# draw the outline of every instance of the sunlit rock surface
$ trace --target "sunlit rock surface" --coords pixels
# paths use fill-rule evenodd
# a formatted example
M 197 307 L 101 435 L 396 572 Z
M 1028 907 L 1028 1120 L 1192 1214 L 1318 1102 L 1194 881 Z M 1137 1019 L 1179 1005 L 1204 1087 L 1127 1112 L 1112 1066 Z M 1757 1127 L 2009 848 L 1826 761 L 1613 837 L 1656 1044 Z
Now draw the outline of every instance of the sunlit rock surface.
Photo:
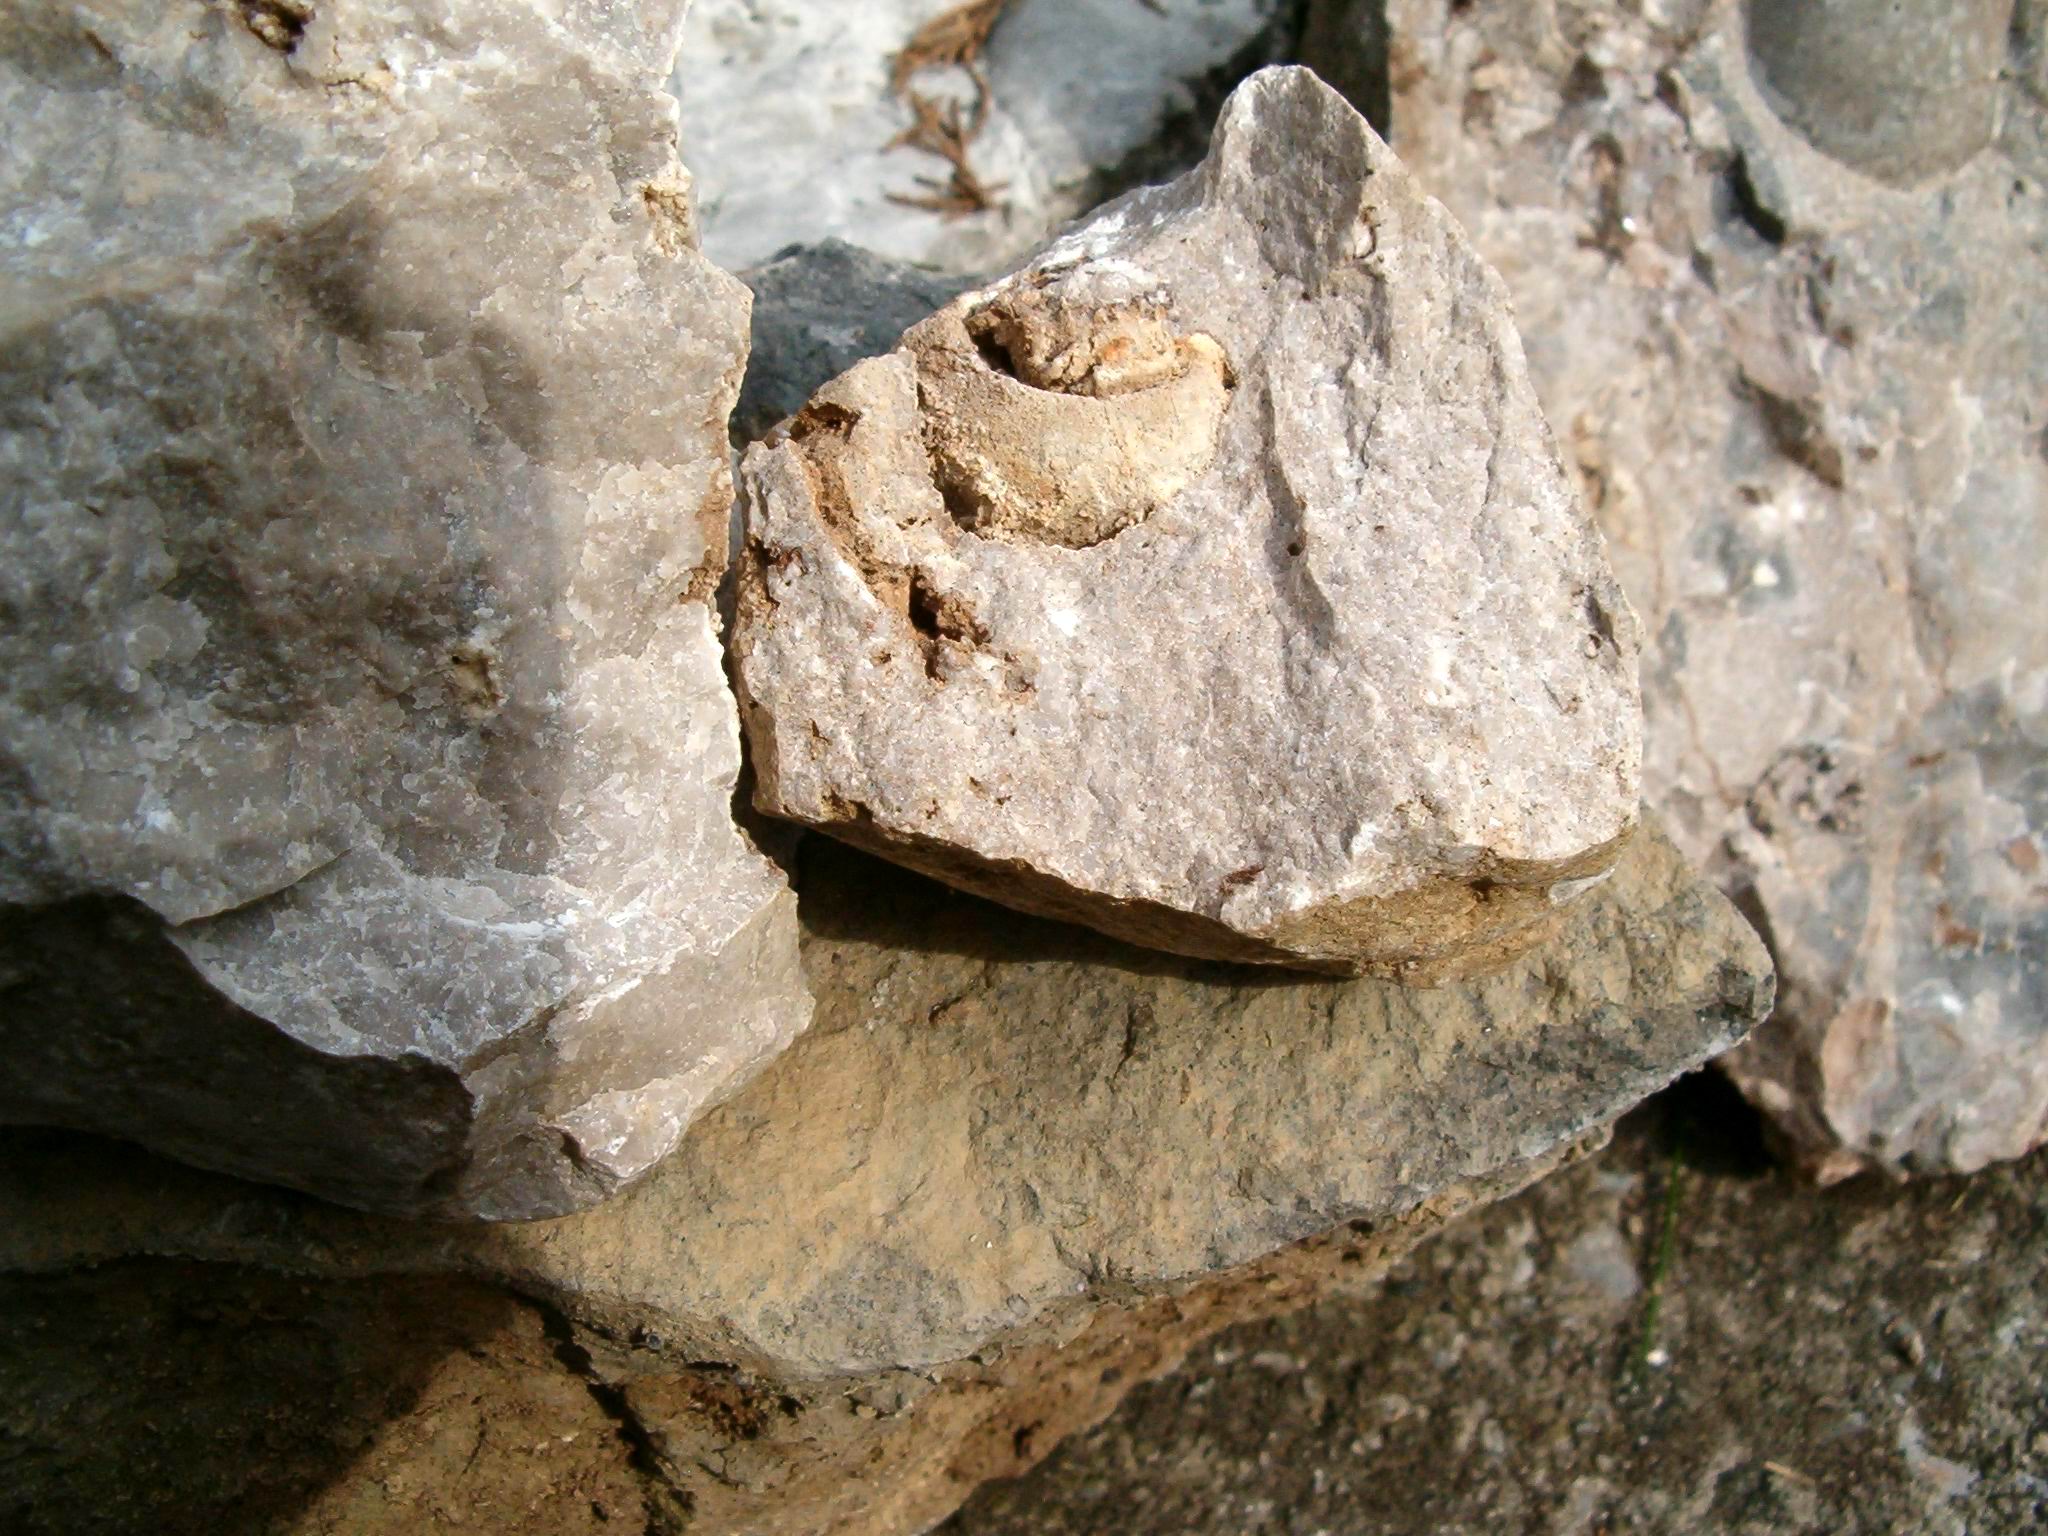
M 797 875 L 817 1024 L 729 1101 L 705 1115 L 651 1177 L 596 1208 L 555 1221 L 463 1230 L 342 1211 L 68 1135 L 0 1135 L 0 1312 L 22 1338 L 0 1399 L 21 1440 L 0 1503 L 29 1532 L 100 1528 L 148 1533 L 298 1477 L 336 1435 L 337 1406 L 388 1400 L 389 1424 L 348 1436 L 328 1490 L 281 1531 L 409 1536 L 455 1476 L 465 1508 L 505 1506 L 508 1529 L 599 1534 L 621 1526 L 621 1488 L 525 1514 L 605 1446 L 633 1454 L 628 1486 L 707 1531 L 898 1536 L 927 1529 L 985 1479 L 1016 1474 L 1212 1330 L 1366 1280 L 1450 1216 L 1553 1168 L 1639 1099 L 1738 1040 L 1770 1007 L 1770 964 L 1743 918 L 1649 824 L 1554 937 L 1498 974 L 1437 989 L 1312 977 L 1166 956 L 978 902 L 820 837 L 805 841 Z M 161 1404 L 130 1384 L 92 1391 L 116 1349 L 162 1374 L 226 1338 L 237 1359 L 286 1360 L 181 1413 L 171 1444 L 192 1449 L 159 1465 Z M 595 1397 L 631 1434 L 587 1435 L 571 1410 Z M 322 1343 L 307 1362 L 246 1351 L 304 1330 Z M 398 1374 L 372 1360 L 329 1387 L 336 1351 L 396 1355 Z M 506 1311 L 546 1330 L 538 1350 L 496 1332 Z M 437 1323 L 428 1330 L 386 1309 L 408 1295 Z M 165 1300 L 203 1289 L 206 1324 Z M 453 1372 L 454 1384 L 421 1393 L 407 1381 Z
M 679 5 L 543 12 L 513 3 L 0 6 L 0 231 L 0 1045 L 0 1118 L 101 1129 L 205 1165 L 390 1210 L 525 1218 L 583 1206 L 648 1169 L 697 1114 L 790 1040 L 806 1021 L 787 886 L 730 821 L 739 740 L 710 599 L 726 557 L 726 423 L 744 358 L 747 295 L 696 252 L 669 97 Z
M 1497 964 L 1542 934 L 1557 909 L 1607 870 L 1635 822 L 1639 739 L 1635 623 L 1541 418 L 1499 281 L 1355 112 L 1305 70 L 1269 70 L 1238 89 L 1204 166 L 1171 185 L 1121 200 L 1004 280 L 969 293 L 907 334 L 897 352 L 855 365 L 746 458 L 736 671 L 762 810 L 808 823 L 995 899 L 1182 953 L 1432 981 Z
M 1010 0 L 999 4 L 974 64 L 980 83 L 961 68 L 928 67 L 897 87 L 897 60 L 922 27 L 951 13 L 988 11 L 952 0 L 693 0 L 675 90 L 682 103 L 684 150 L 698 177 L 707 254 L 730 269 L 765 264 L 789 245 L 840 238 L 892 259 L 966 273 L 1008 266 L 1107 195 L 1178 170 L 1200 154 L 1200 134 L 1229 85 L 1253 67 L 1279 59 L 1292 34 L 1290 0 Z M 898 141 L 916 122 L 912 93 L 958 115 L 966 171 L 988 195 L 962 200 L 945 156 Z
M 1460 219 L 1511 289 L 1534 378 L 1645 627 L 1646 791 L 1680 842 L 1734 893 L 1772 944 L 1784 986 L 1778 1018 L 1727 1066 L 1818 1172 L 1970 1170 L 2035 1146 L 2048 1132 L 2048 650 L 2039 575 L 2048 558 L 2048 198 L 2048 59 L 2040 4 L 1682 3 L 1647 9 L 1583 2 L 1543 9 L 1399 0 L 1386 7 L 1394 145 Z M 1356 45 L 1375 47 L 1371 7 L 1339 4 Z

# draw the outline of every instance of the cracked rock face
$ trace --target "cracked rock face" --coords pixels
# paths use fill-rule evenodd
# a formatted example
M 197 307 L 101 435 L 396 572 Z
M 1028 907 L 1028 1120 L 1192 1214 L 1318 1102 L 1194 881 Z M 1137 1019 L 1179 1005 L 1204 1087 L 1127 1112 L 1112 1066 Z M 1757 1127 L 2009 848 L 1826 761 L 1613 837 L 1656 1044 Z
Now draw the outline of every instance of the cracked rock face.
M 806 1022 L 789 891 L 730 821 L 739 741 L 709 597 L 723 565 L 729 488 L 724 431 L 745 351 L 746 294 L 695 251 L 666 78 L 680 18 L 675 4 L 549 21 L 522 4 L 136 5 L 0 6 L 0 99 L 12 136 L 0 183 L 0 1041 L 8 1058 L 0 1118 L 107 1130 L 192 1161 L 379 1209 L 525 1218 L 583 1206 L 651 1167 L 693 1117 L 786 1043 Z
M 2038 0 L 1937 5 L 1698 0 L 1648 9 L 1576 0 L 1541 19 L 1527 8 L 1403 0 L 1391 5 L 1394 138 L 1508 281 L 1539 390 L 1645 625 L 1646 789 L 1681 843 L 1736 895 L 1772 944 L 1784 983 L 1777 1017 L 1725 1065 L 1816 1172 L 1971 1170 L 2030 1149 L 2048 1134 L 2048 653 L 2038 575 L 2048 557 L 2048 196 L 2048 21 Z
M 831 383 L 742 466 L 746 535 L 734 655 L 762 810 L 811 824 L 995 899 L 1182 953 L 1430 981 L 1499 963 L 1542 933 L 1557 907 L 1606 871 L 1635 823 L 1639 736 L 1635 624 L 1544 427 L 1498 281 L 1355 112 L 1304 70 L 1268 70 L 1241 87 L 1226 108 L 1208 161 L 1180 181 L 1121 200 L 1009 278 L 968 294 Z

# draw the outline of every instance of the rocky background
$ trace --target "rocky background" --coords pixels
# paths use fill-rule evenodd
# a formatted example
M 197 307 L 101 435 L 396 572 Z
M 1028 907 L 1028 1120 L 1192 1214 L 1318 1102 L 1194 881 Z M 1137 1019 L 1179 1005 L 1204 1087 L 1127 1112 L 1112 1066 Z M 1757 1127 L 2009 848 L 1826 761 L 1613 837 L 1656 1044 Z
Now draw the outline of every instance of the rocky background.
M 2024 1152 L 2048 1134 L 2048 888 L 2042 883 L 2044 640 L 2034 573 L 2048 527 L 2042 260 L 2043 20 L 2035 1 L 1916 5 L 1697 0 L 1651 5 L 1323 0 L 1275 16 L 1228 4 L 1183 7 L 1187 38 L 1231 22 L 1247 59 L 1302 57 L 1371 119 L 1506 279 L 1537 390 L 1645 630 L 1646 791 L 1683 845 L 1747 911 L 1773 948 L 1783 991 L 1774 1025 L 1725 1064 L 1798 1158 L 1824 1179 L 1860 1170 L 1968 1170 Z M 828 207 L 803 233 L 929 263 L 929 277 L 898 269 L 905 296 L 1009 255 L 1003 231 L 1049 229 L 1059 214 L 1021 194 L 992 213 L 957 212 L 942 243 L 912 252 Z M 976 55 L 1002 60 L 1060 19 L 1076 56 L 1156 7 L 1013 0 Z M 1199 113 L 1208 76 L 1182 75 L 1156 50 L 1158 110 Z M 849 162 L 850 184 L 883 184 L 915 151 L 900 145 Z M 757 235 L 746 207 L 710 204 L 710 246 Z M 871 265 L 861 307 L 891 320 L 909 307 Z M 1130 64 L 1119 59 L 1103 117 L 1131 114 Z
M 2039 1140 L 2048 1132 L 2048 637 L 2035 592 L 2048 526 L 2041 163 L 2048 82 L 2037 1 L 1023 0 L 575 5 L 1 5 L 0 95 L 35 143 L 6 157 L 7 609 L 0 1019 L 16 1066 L 0 1151 L 0 1523 L 26 1532 L 811 1531 L 1685 1531 L 2036 1530 L 2048 1516 Z M 726 581 L 724 448 L 773 440 L 822 385 L 921 322 L 1120 193 L 1194 168 L 1230 91 L 1261 65 L 1300 61 L 1333 85 L 1390 141 L 1399 165 L 1295 84 L 1246 107 L 1241 190 L 1202 188 L 1202 216 L 1280 223 L 1322 196 L 1336 128 L 1409 217 L 1495 268 L 1422 333 L 1490 326 L 1490 378 L 1534 470 L 1571 477 L 1642 630 L 1641 829 L 1517 938 L 1506 967 L 1430 991 L 1161 953 L 1052 919 L 1151 934 L 1063 896 L 1028 918 L 833 842 L 759 822 L 718 641 L 764 613 Z M 1392 271 L 1356 231 L 1284 270 L 1320 290 Z M 974 626 L 928 598 L 924 679 L 977 663 Z M 443 509 L 424 568 L 405 499 L 424 475 Z M 264 668 L 210 671 L 202 644 L 234 624 Z M 1596 668 L 1636 643 L 1620 605 L 1584 639 Z M 304 823 L 238 841 L 236 815 L 272 802 Z M 198 794 L 161 769 L 220 741 Z M 89 171 L 166 165 L 112 200 Z M 377 451 L 344 458 L 318 433 L 339 418 Z M 743 581 L 801 577 L 742 543 Z M 1121 228 L 1114 211 L 1076 239 L 1101 263 Z M 1268 463 L 1262 497 L 1301 473 L 1301 444 Z M 393 934 L 418 933 L 424 968 L 388 969 Z M 558 824 L 501 815 L 541 785 Z M 1222 281 L 1204 324 L 1244 326 Z M 1040 850 L 1002 852 L 1013 887 Z
M 2044 636 L 2034 573 L 2048 527 L 2042 261 L 2042 21 L 2032 0 L 1961 5 L 1675 3 L 1645 6 L 1336 0 L 1299 7 L 1258 43 L 1305 59 L 1367 114 L 1506 280 L 1538 393 L 1645 630 L 1646 791 L 1683 845 L 1747 911 L 1772 946 L 1784 992 L 1773 1027 L 1726 1064 L 1798 1157 L 1825 1179 L 1860 1170 L 1967 1170 L 2022 1153 L 2048 1133 L 2043 861 Z M 996 215 L 959 215 L 953 244 L 918 259 L 962 270 L 984 260 L 973 242 L 1038 209 L 1027 197 Z M 1019 19 L 1063 10 L 1077 40 L 1086 17 L 1151 9 L 1015 0 Z M 828 213 L 805 235 L 863 243 L 859 224 Z M 707 215 L 708 239 L 751 228 L 738 207 Z M 886 179 L 905 150 L 861 161 L 860 174 Z M 1159 86 L 1163 101 L 1199 101 L 1198 80 Z M 1036 33 L 1005 18 L 985 47 Z M 1233 7 L 1188 7 L 1211 23 Z
M 2048 908 L 2041 869 L 2048 634 L 2032 575 L 2048 535 L 2042 114 L 2038 7 L 2022 4 L 1785 4 L 1655 6 L 1390 4 L 1384 9 L 1393 141 L 1504 274 L 1543 398 L 1646 630 L 1647 787 L 1681 842 L 1751 914 L 1779 962 L 1783 998 L 1774 1025 L 1726 1066 L 1815 1172 L 1972 1170 L 2033 1147 L 2048 1128 Z
M 1067 1442 L 1028 1477 L 984 1489 L 943 1529 L 953 1536 L 1094 1536 L 1211 1531 L 1403 1536 L 1416 1532 L 2023 1533 L 2048 1521 L 2048 1433 L 2037 1365 L 2048 1342 L 2048 1266 L 2043 1153 L 1966 1179 L 1855 1180 L 1822 1192 L 1772 1160 L 1733 1091 L 1708 1079 L 1661 1098 L 1624 1122 L 1607 1150 L 1450 1229 L 1372 1284 L 1346 1286 L 1299 1314 L 1218 1334 L 1171 1376 L 1137 1389 L 1110 1421 Z

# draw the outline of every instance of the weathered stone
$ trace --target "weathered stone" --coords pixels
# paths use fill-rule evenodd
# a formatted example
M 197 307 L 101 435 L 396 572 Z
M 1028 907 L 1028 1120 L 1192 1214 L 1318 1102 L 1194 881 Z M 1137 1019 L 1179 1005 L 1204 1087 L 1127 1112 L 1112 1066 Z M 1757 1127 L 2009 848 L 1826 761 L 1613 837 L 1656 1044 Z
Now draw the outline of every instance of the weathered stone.
M 0 104 L 11 134 L 0 187 L 0 975 L 0 1118 L 106 1130 L 195 1162 L 373 1207 L 529 1218 L 587 1204 L 652 1166 L 691 1119 L 792 1038 L 806 1017 L 787 885 L 731 823 L 738 734 L 709 598 L 726 558 L 726 422 L 744 355 L 746 294 L 693 248 L 667 77 L 680 18 L 673 3 L 548 17 L 517 3 L 108 4 L 0 6 Z
M 909 88 L 961 110 L 967 164 L 991 196 L 983 209 L 950 195 L 951 169 L 942 157 L 900 142 L 915 116 L 894 82 L 898 57 L 921 26 L 960 4 L 960 0 L 694 0 L 675 89 L 682 102 L 684 145 L 698 174 L 706 252 L 729 268 L 763 265 L 789 245 L 842 238 L 891 259 L 969 273 L 1011 266 L 1068 220 L 1141 179 L 1164 179 L 1199 157 L 1205 125 L 1228 87 L 1254 67 L 1281 58 L 1295 12 L 1292 0 L 1007 0 L 976 62 L 980 86 L 961 69 L 919 71 Z
M 1784 976 L 1779 1017 L 1727 1065 L 1818 1171 L 1971 1169 L 2024 1151 L 2048 1133 L 2048 649 L 2036 574 L 2048 558 L 2048 197 L 2038 4 L 2018 6 L 1999 138 L 1965 162 L 1939 117 L 1924 125 L 1950 174 L 1911 191 L 1851 171 L 1780 120 L 1756 84 L 1760 11 L 1698 0 L 1649 13 L 1589 0 L 1546 10 L 1399 0 L 1390 5 L 1394 139 L 1509 282 L 1535 379 L 1653 642 L 1645 664 L 1646 788 L 1683 846 L 1721 878 L 1765 931 Z M 1928 81 L 1948 80 L 1950 36 L 1930 23 Z M 1862 107 L 1883 119 L 1891 75 L 1871 73 Z M 1993 6 L 1954 6 L 1957 29 L 1973 36 Z M 1891 41 L 1838 36 L 1842 60 Z
M 1910 186 L 1956 169 L 1991 142 L 1997 126 L 2014 0 L 1751 0 L 1746 37 L 1753 70 L 1774 112 L 1820 149 L 1855 170 L 1897 185 Z
M 266 1273 L 302 1276 L 309 1317 L 423 1311 L 442 1333 L 496 1334 L 504 1343 L 434 1342 L 399 1363 L 424 1396 L 366 1450 L 360 1427 L 346 1442 L 352 1464 L 289 1530 L 417 1530 L 422 1482 L 451 1454 L 475 1497 L 515 1471 L 504 1444 L 559 1446 L 538 1459 L 572 1469 L 594 1453 L 566 1408 L 555 1431 L 508 1406 L 504 1429 L 467 1428 L 452 1453 L 434 1415 L 480 1401 L 535 1403 L 564 1363 L 588 1379 L 629 1438 L 646 1497 L 708 1531 L 888 1533 L 925 1529 L 984 1478 L 1019 1471 L 1204 1334 L 1237 1318 L 1299 1305 L 1345 1276 L 1366 1277 L 1459 1207 L 1504 1192 L 1568 1154 L 1640 1097 L 1729 1045 L 1769 1009 L 1769 967 L 1756 936 L 1650 827 L 1553 940 L 1502 973 L 1442 990 L 1310 979 L 1158 955 L 991 907 L 814 838 L 799 871 L 817 1024 L 732 1100 L 703 1116 L 652 1177 L 596 1209 L 548 1223 L 452 1229 L 366 1216 L 151 1161 L 85 1138 L 14 1134 L 0 1156 L 0 1255 L 10 1320 L 69 1290 L 118 1302 L 123 1282 L 143 1288 L 145 1315 L 195 1284 L 180 1265 L 107 1266 L 121 1255 L 218 1261 L 202 1293 L 227 1330 L 252 1307 L 276 1340 L 295 1314 Z M 71 1393 L 23 1395 L 19 1415 L 39 1428 L 7 1480 L 55 1521 L 81 1489 L 98 1510 L 143 1460 L 122 1454 L 122 1415 Z M 174 1491 L 232 1502 L 270 1469 L 229 1424 L 168 1471 Z M 129 1325 L 127 1352 L 146 1362 L 217 1337 L 185 1318 L 176 1330 Z M 290 1393 L 259 1424 L 330 1413 L 320 1392 Z M 152 1484 L 120 1502 L 146 1530 L 164 1491 Z M 477 1286 L 521 1300 L 508 1323 L 477 1298 Z M 412 1301 L 434 1276 L 446 1287 L 444 1309 Z M 540 1531 L 618 1528 L 611 1513 Z M 373 1385 L 350 1381 L 351 1425 Z
M 1638 745 L 1635 623 L 1543 426 L 1498 281 L 1354 112 L 1304 70 L 1255 75 L 1227 106 L 1209 160 L 1181 181 L 1122 200 L 1010 278 L 969 294 L 907 334 L 899 351 L 850 369 L 742 465 L 746 533 L 733 652 L 762 810 L 811 824 L 993 898 L 1178 952 L 1430 980 L 1501 962 L 1608 867 L 1634 822 Z
M 889 351 L 904 331 L 945 304 L 969 284 L 968 280 L 885 260 L 837 239 L 781 251 L 772 262 L 738 274 L 754 294 L 747 368 L 732 419 L 732 437 L 742 445 L 758 439 L 778 422 L 796 413 L 818 387 L 858 361 Z

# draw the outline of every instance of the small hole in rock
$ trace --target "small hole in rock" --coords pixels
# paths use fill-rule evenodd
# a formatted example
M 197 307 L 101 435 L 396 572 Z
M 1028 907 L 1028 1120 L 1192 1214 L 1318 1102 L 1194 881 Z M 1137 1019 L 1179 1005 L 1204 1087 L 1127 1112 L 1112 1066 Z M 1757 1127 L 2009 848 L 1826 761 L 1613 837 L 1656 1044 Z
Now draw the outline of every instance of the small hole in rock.
M 997 335 L 995 318 L 986 311 L 969 316 L 965 325 L 977 350 L 985 362 L 992 370 L 1015 378 L 1019 376 L 1013 354 Z
M 860 412 L 829 402 L 813 402 L 802 409 L 791 424 L 790 435 L 800 442 L 822 432 L 844 439 L 850 436 L 851 430 L 860 419 Z

